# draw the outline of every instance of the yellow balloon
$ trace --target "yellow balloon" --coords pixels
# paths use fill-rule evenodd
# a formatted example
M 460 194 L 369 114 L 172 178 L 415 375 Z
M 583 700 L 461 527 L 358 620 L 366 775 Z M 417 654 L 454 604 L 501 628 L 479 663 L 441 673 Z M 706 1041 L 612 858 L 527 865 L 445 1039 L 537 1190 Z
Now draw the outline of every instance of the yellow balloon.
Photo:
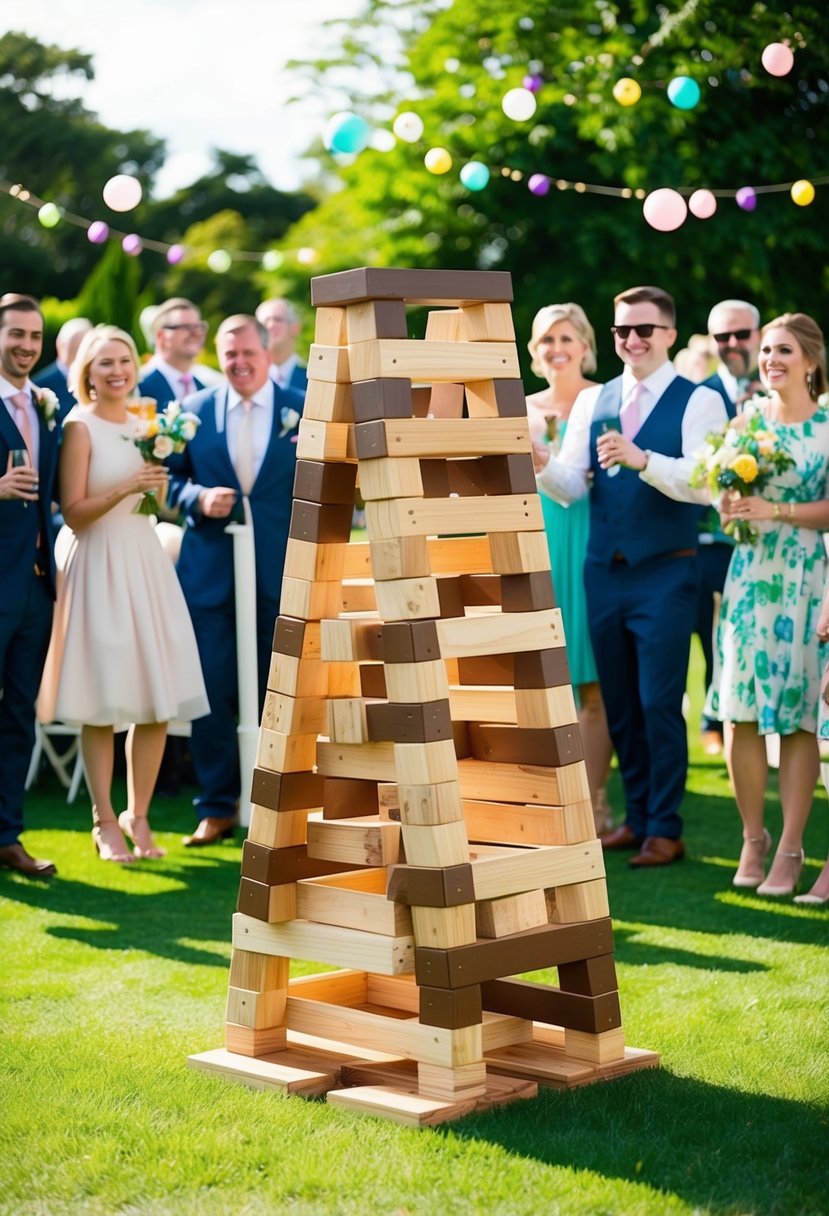
M 429 150 L 425 156 L 424 160 L 425 166 L 429 172 L 438 175 L 447 173 L 452 167 L 452 157 L 446 149 L 440 147 L 436 147 Z
M 802 179 L 795 182 L 792 186 L 790 191 L 792 199 L 797 206 L 807 206 L 812 203 L 815 197 L 815 188 L 811 182 L 805 179 Z
M 631 78 L 622 78 L 617 81 L 612 90 L 615 100 L 621 105 L 627 107 L 631 106 L 637 103 L 641 97 L 642 91 L 640 86 L 636 80 Z

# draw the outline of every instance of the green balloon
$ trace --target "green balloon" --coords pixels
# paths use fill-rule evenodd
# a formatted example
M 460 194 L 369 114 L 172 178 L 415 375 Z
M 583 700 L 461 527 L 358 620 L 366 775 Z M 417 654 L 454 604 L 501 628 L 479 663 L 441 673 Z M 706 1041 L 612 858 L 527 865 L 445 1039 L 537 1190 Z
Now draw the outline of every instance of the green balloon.
M 43 227 L 49 229 L 53 228 L 60 222 L 61 216 L 61 212 L 57 205 L 51 202 L 47 202 L 42 205 L 38 211 L 38 220 Z

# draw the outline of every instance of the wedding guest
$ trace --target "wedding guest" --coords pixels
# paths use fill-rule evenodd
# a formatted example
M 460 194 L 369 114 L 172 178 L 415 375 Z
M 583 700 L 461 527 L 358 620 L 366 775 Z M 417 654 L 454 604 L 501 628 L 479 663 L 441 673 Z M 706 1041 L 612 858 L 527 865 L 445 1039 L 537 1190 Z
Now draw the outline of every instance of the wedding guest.
M 790 895 L 796 887 L 804 860 L 802 840 L 819 772 L 817 734 L 821 673 L 829 656 L 829 649 L 817 630 L 827 562 L 820 530 L 829 528 L 829 504 L 826 487 L 829 470 L 829 408 L 818 400 L 827 387 L 823 333 L 813 319 L 801 313 L 789 313 L 773 320 L 762 329 L 758 369 L 769 399 L 760 408 L 795 465 L 777 473 L 761 492 L 745 498 L 724 495 L 721 500 L 722 519 L 750 520 L 760 530 L 759 542 L 736 544 L 726 580 L 716 640 L 715 671 L 706 711 L 725 722 L 725 755 L 743 827 L 743 845 L 733 885 L 771 896 Z M 770 871 L 764 880 L 765 860 L 773 841 L 763 821 L 767 771 L 765 735 L 781 735 L 779 782 L 784 826 Z
M 260 712 L 264 699 L 271 656 L 274 623 L 279 607 L 283 564 L 291 513 L 297 430 L 304 398 L 295 390 L 279 388 L 269 377 L 270 358 L 267 330 L 251 315 L 234 315 L 221 322 L 215 347 L 227 384 L 197 395 L 187 406 L 202 419 L 200 428 L 184 454 L 171 458 L 171 501 L 183 508 L 187 521 L 177 570 L 196 633 L 211 709 L 210 715 L 193 723 L 191 752 L 199 788 L 196 804 L 199 826 L 183 841 L 187 847 L 204 846 L 231 835 L 237 821 L 241 784 L 237 737 L 238 692 L 233 542 L 225 528 L 246 497 L 251 511 L 255 547 L 258 674 Z
M 162 465 L 145 462 L 134 442 L 135 424 L 126 407 L 138 381 L 138 355 L 131 336 L 113 326 L 97 326 L 82 340 L 68 380 L 79 403 L 67 418 L 60 462 L 60 496 L 64 516 L 74 535 L 59 596 L 54 628 L 41 695 L 43 716 L 80 724 L 84 763 L 93 801 L 93 842 L 102 861 L 122 862 L 165 855 L 155 843 L 149 824 L 149 809 L 170 717 L 188 721 L 208 711 L 194 636 L 174 569 L 155 538 L 149 516 L 135 513 L 145 492 L 164 493 L 169 475 Z M 127 740 L 127 807 L 117 818 L 112 800 L 115 725 L 130 722 Z M 134 844 L 130 853 L 125 836 Z
M 50 389 L 57 395 L 62 419 L 75 404 L 75 399 L 68 387 L 67 380 L 68 371 L 73 361 L 82 338 L 92 327 L 91 321 L 84 317 L 77 317 L 69 320 L 62 325 L 56 337 L 56 360 L 41 370 L 34 378 L 35 385 Z
M 0 547 L 0 801 L 0 865 L 32 878 L 49 878 L 57 872 L 53 862 L 32 857 L 21 842 L 26 774 L 35 739 L 35 704 L 49 642 L 56 586 L 51 503 L 55 497 L 59 426 L 56 413 L 47 415 L 46 403 L 29 377 L 42 352 L 43 320 L 38 302 L 29 296 L 8 293 L 0 297 Z
M 584 583 L 584 566 L 589 528 L 589 504 L 586 496 L 565 508 L 544 493 L 541 497 L 556 599 L 562 612 L 572 684 L 577 692 L 580 728 L 597 832 L 612 829 L 612 814 L 606 800 L 606 784 L 613 753 L 588 630 Z M 581 307 L 573 303 L 547 305 L 535 315 L 529 347 L 534 374 L 547 380 L 548 387 L 526 398 L 532 439 L 556 455 L 564 439 L 572 407 L 579 392 L 596 384 L 586 377 L 596 369 L 596 347 L 594 331 Z
M 304 394 L 307 387 L 307 373 L 305 364 L 301 363 L 295 351 L 296 342 L 300 329 L 299 317 L 291 302 L 282 298 L 270 298 L 260 304 L 256 310 L 256 318 L 268 332 L 270 363 L 269 375 L 278 387 L 294 389 Z
M 695 383 L 706 382 L 712 371 L 716 360 L 715 348 L 710 336 L 703 334 L 691 334 L 686 347 L 676 352 L 673 361 L 677 374 L 681 375 Z
M 172 400 L 180 401 L 205 387 L 205 382 L 196 375 L 194 369 L 199 355 L 203 349 L 208 328 L 195 304 L 184 298 L 170 298 L 160 305 L 153 315 L 151 325 L 154 341 L 154 356 L 142 370 L 138 386 L 139 395 L 154 398 L 160 410 Z
M 623 374 L 604 385 L 584 389 L 575 400 L 560 453 L 546 462 L 538 473 L 539 488 L 564 503 L 589 495 L 590 519 L 585 576 L 589 629 L 612 741 L 617 754 L 625 792 L 626 823 L 600 836 L 604 849 L 637 849 L 629 864 L 637 868 L 670 865 L 685 856 L 680 808 L 687 776 L 687 733 L 682 708 L 697 592 L 697 505 L 709 501 L 708 492 L 691 489 L 689 479 L 707 434 L 725 424 L 724 410 L 716 393 L 676 375 L 668 354 L 677 337 L 673 296 L 658 287 L 646 286 L 628 289 L 615 298 L 613 330 L 617 354 L 624 364 Z

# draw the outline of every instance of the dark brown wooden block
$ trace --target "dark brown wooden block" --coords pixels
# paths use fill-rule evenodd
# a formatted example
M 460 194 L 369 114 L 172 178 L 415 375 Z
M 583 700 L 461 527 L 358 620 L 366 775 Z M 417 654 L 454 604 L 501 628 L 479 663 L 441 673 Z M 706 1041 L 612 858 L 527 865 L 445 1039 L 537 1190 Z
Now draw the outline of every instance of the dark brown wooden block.
M 369 704 L 366 708 L 369 739 L 374 742 L 391 741 L 401 743 L 423 743 L 453 738 L 449 699 L 435 701 L 419 703 L 387 703 Z
M 481 990 L 478 985 L 455 990 L 425 987 L 419 988 L 419 1020 L 422 1024 L 451 1029 L 459 1029 L 466 1026 L 481 1024 L 482 1020 L 482 1007 Z
M 458 576 L 437 576 L 436 581 L 441 618 L 455 618 L 464 616 L 464 602 Z
M 268 923 L 269 915 L 271 885 L 242 876 L 237 901 L 236 910 Z
M 387 898 L 411 906 L 434 907 L 452 907 L 475 902 L 472 867 L 468 862 L 460 865 L 445 867 L 415 867 L 403 865 L 394 865 L 389 868 L 387 884 Z
M 450 493 L 462 496 L 479 496 L 487 494 L 482 466 L 482 459 L 477 458 L 451 460 L 447 460 L 447 471 Z
M 472 574 L 459 576 L 460 592 L 464 606 L 501 605 L 501 576 L 496 574 Z
M 254 804 L 276 811 L 288 811 L 317 809 L 323 805 L 324 787 L 324 780 L 320 774 L 310 771 L 279 773 L 256 767 L 253 772 L 251 799 Z
M 587 996 L 595 996 L 618 989 L 618 983 L 613 955 L 604 955 L 563 965 L 558 968 L 559 985 L 562 991 Z
M 302 619 L 281 615 L 276 617 L 272 648 L 274 652 L 301 659 L 307 622 Z
M 501 576 L 501 586 L 503 612 L 516 612 L 537 611 L 554 608 L 556 604 L 551 575 L 547 570 L 536 572 Z
M 469 736 L 468 722 L 463 721 L 453 721 L 453 735 L 456 757 L 458 760 L 471 756 L 471 746 Z
M 333 504 L 348 504 L 353 506 L 355 494 L 357 466 L 353 464 L 302 460 L 298 460 L 296 466 L 293 493 L 294 498 L 316 503 Z
M 379 809 L 377 785 L 375 781 L 345 778 L 328 778 L 324 778 L 324 794 L 323 819 L 332 819 L 358 817 L 364 815 L 378 815 Z
M 275 849 L 256 844 L 248 840 L 244 842 L 241 876 L 271 886 L 286 884 L 303 879 L 363 869 L 367 867 L 308 857 L 306 845 L 293 846 Z
M 385 418 L 413 418 L 412 384 L 410 379 L 377 378 L 354 383 L 352 390 L 353 395 L 355 423 L 363 423 L 373 420 Z
M 316 277 L 311 280 L 311 302 L 314 307 L 355 303 L 367 300 L 398 299 L 413 305 L 441 305 L 462 307 L 469 304 L 485 302 L 511 302 L 513 298 L 511 278 L 508 272 L 455 270 L 407 269 L 364 267 Z
M 374 330 L 373 339 L 406 339 L 408 334 L 405 305 L 402 300 L 383 300 L 375 299 L 370 302 Z M 349 342 L 352 340 L 349 334 Z
M 583 759 L 583 750 L 578 724 L 547 728 L 524 728 L 509 725 L 470 723 L 470 741 L 473 755 L 476 759 L 503 763 L 563 767 Z
M 501 417 L 525 417 L 527 412 L 525 392 L 521 380 L 498 379 L 493 381 L 497 413 Z
M 516 689 L 529 689 L 557 687 L 571 683 L 569 667 L 565 647 L 549 649 L 515 654 L 514 669 L 514 685 Z
M 415 966 L 416 982 L 420 985 L 456 989 L 490 980 L 613 952 L 612 928 L 610 918 L 603 918 L 595 921 L 559 926 L 541 926 L 499 939 L 479 939 L 476 943 L 447 949 L 415 947 Z
M 423 662 L 441 659 L 441 654 L 434 620 L 417 621 L 388 623 L 383 626 L 383 645 L 384 661 L 388 663 Z
M 443 498 L 448 499 L 450 493 L 448 467 L 449 462 L 445 460 L 429 459 L 421 459 L 420 464 L 421 478 L 423 489 L 423 497 L 428 498 Z
M 431 387 L 424 385 L 420 385 L 413 388 L 412 392 L 413 412 L 414 417 L 425 419 L 429 414 L 431 403 Z
M 560 1026 L 589 1033 L 598 1033 L 622 1026 L 618 992 L 611 992 L 593 997 L 563 992 L 552 986 L 520 980 L 494 979 L 481 984 L 482 1007 L 487 1011 Z
M 384 667 L 382 663 L 362 663 L 359 668 L 361 691 L 361 695 L 366 698 L 385 699 L 387 694 L 386 689 Z
M 537 492 L 537 486 L 532 457 L 530 453 L 513 453 L 508 455 L 483 457 L 480 461 L 480 473 L 484 493 L 490 495 L 524 494 Z
M 388 456 L 388 445 L 384 419 L 357 423 L 354 428 L 355 446 L 358 459 L 372 459 Z
M 349 542 L 353 512 L 353 504 L 323 504 L 295 499 L 293 504 L 289 532 L 289 537 L 313 543 L 345 543 Z
M 512 686 L 514 677 L 514 658 L 513 654 L 499 654 L 490 656 L 458 659 L 459 684 L 466 685 Z

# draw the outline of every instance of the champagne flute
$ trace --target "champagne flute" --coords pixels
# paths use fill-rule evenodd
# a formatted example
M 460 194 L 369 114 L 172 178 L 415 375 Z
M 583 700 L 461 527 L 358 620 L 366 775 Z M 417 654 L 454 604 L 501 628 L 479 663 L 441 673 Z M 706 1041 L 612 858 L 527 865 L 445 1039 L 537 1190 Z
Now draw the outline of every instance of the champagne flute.
M 21 449 L 11 449 L 9 453 L 8 465 L 9 469 L 24 467 L 28 467 L 30 464 L 29 454 L 27 448 Z M 29 503 L 24 500 L 23 507 L 28 507 Z
M 611 432 L 621 433 L 621 421 L 617 418 L 607 419 L 601 423 L 601 434 L 605 434 Z M 608 477 L 614 477 L 620 473 L 621 465 L 617 464 L 605 470 Z

